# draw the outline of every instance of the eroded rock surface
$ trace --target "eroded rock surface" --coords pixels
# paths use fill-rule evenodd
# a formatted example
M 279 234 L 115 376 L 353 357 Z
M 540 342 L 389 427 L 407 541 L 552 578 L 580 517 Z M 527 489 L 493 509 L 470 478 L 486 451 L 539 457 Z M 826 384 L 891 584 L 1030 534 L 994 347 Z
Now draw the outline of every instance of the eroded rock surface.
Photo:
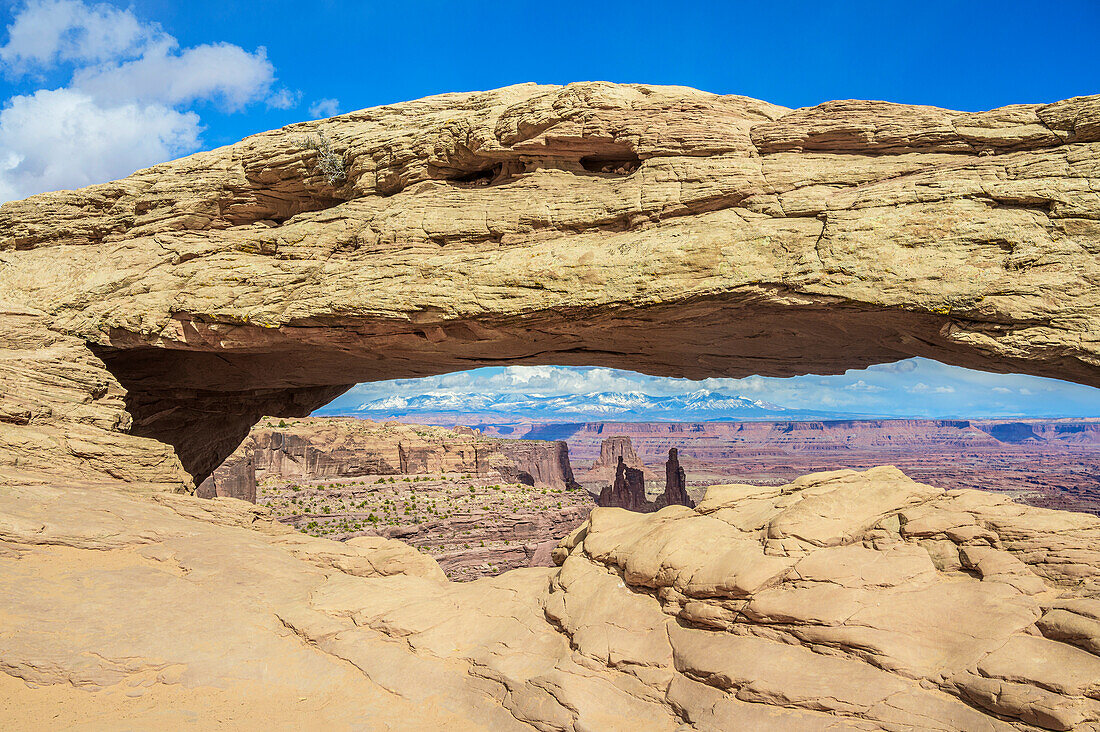
M 630 467 L 625 462 L 623 456 L 619 454 L 613 482 L 602 489 L 597 500 L 598 504 L 603 507 L 618 507 L 626 510 L 644 512 L 649 511 L 651 507 L 647 499 L 643 471 Z
M 643 471 L 628 466 L 623 456 L 619 455 L 614 481 L 602 489 L 597 500 L 599 507 L 614 507 L 639 512 L 653 512 L 674 504 L 694 509 L 695 503 L 687 493 L 685 472 L 679 464 L 676 448 L 670 448 L 665 466 L 666 482 L 664 490 L 652 500 L 648 498 Z
M 268 418 L 261 420 L 223 467 L 228 470 L 252 454 L 258 478 L 311 481 L 385 475 L 468 474 L 479 477 L 492 477 L 542 488 L 570 489 L 576 487 L 566 443 L 560 442 L 490 438 L 468 428 L 452 429 L 392 422 L 383 424 L 361 419 L 324 417 L 290 420 Z
M 697 509 L 673 506 L 651 514 L 600 508 L 553 553 L 561 567 L 525 569 L 465 584 L 448 583 L 433 560 L 381 536 L 333 542 L 286 532 L 253 505 L 165 493 L 194 490 L 235 449 L 261 415 L 305 416 L 356 382 L 512 363 L 600 365 L 691 377 L 825 373 L 917 355 L 991 371 L 1009 370 L 1100 384 L 1100 96 L 972 113 L 850 100 L 799 110 L 681 88 L 589 83 L 450 94 L 285 128 L 79 191 L 51 193 L 0 206 L 0 704 L 10 726 L 175 728 L 186 724 L 463 729 L 615 730 L 662 729 L 1094 729 L 1097 725 L 1098 518 L 1018 506 L 994 495 L 921 486 L 891 469 L 812 476 L 782 487 L 713 487 Z M 346 172 L 335 186 L 320 173 L 309 135 L 329 136 Z
M 668 506 L 679 505 L 694 508 L 695 504 L 688 494 L 686 474 L 679 462 L 677 448 L 670 448 L 665 466 L 666 481 L 663 493 L 657 497 L 653 504 L 656 511 Z
M 970 113 L 881 102 L 839 101 L 794 111 L 765 102 L 674 87 L 580 83 L 563 87 L 523 85 L 487 92 L 445 95 L 299 124 L 138 172 L 124 180 L 0 206 L 0 416 L 0 462 L 46 472 L 58 469 L 189 489 L 214 471 L 261 415 L 304 416 L 356 382 L 512 363 L 602 365 L 691 377 L 824 373 L 917 355 L 993 371 L 1010 370 L 1100 385 L 1100 223 L 1100 96 Z M 322 132 L 342 158 L 346 175 L 335 187 L 321 173 L 308 138 Z
M 342 540 L 371 535 L 398 539 L 433 557 L 452 580 L 468 580 L 520 567 L 552 566 L 551 553 L 558 541 L 584 521 L 596 503 L 586 491 L 532 486 L 469 474 L 364 476 L 358 479 L 292 480 L 266 476 L 259 485 L 259 503 L 271 510 L 276 519 L 310 535 Z
M 342 543 L 295 534 L 268 519 L 261 508 L 230 499 L 207 500 L 162 494 L 156 499 L 99 486 L 8 481 L 0 495 L 0 710 L 15 727 L 30 728 L 46 718 L 52 728 L 208 724 L 309 724 L 351 729 L 366 719 L 385 729 L 690 730 L 932 730 L 1095 729 L 1100 718 L 1100 518 L 1032 508 L 978 491 L 944 491 L 913 482 L 892 468 L 813 474 L 784 487 L 714 486 L 696 509 L 677 506 L 649 514 L 600 508 L 554 552 L 558 567 L 519 570 L 469 583 L 447 583 L 433 560 L 389 539 L 364 538 Z
M 640 457 L 636 454 L 630 437 L 621 435 L 614 435 L 603 439 L 600 443 L 599 454 L 588 469 L 582 476 L 582 484 L 587 484 L 594 487 L 597 494 L 604 486 L 611 485 L 616 478 L 619 463 L 642 472 L 644 477 L 646 469 Z
M 257 496 L 256 451 L 251 443 L 246 441 L 207 478 L 197 487 L 196 496 L 203 498 L 228 497 L 255 503 Z

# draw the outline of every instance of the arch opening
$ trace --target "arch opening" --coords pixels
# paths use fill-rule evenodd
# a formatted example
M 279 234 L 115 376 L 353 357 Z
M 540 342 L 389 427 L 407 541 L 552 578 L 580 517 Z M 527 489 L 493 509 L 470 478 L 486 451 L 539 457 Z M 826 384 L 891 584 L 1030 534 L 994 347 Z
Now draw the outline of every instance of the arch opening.
M 307 534 L 342 540 L 363 536 L 398 538 L 435 557 L 452 579 L 470 579 L 549 561 L 548 551 L 600 504 L 646 513 L 674 503 L 694 507 L 715 484 L 785 485 L 809 473 L 893 465 L 915 480 L 943 489 L 982 488 L 1037 506 L 1100 513 L 1100 390 L 1047 379 L 976 372 L 922 359 L 909 359 L 829 376 L 693 380 L 661 377 L 602 367 L 496 366 L 430 377 L 360 384 L 308 416 L 261 419 L 238 449 L 199 486 L 199 495 L 244 498 L 268 507 L 279 520 Z
M 123 387 L 133 434 L 170 445 L 194 480 L 199 483 L 228 456 L 260 416 L 306 416 L 356 384 L 386 379 L 428 376 L 486 366 L 551 364 L 619 368 L 661 376 L 694 378 L 831 374 L 917 356 L 984 371 L 1054 377 L 1093 386 L 1100 385 L 1100 376 L 1091 362 L 1058 346 L 1019 355 L 990 352 L 983 344 L 958 335 L 978 327 L 947 315 L 828 302 L 793 302 L 780 307 L 770 298 L 707 299 L 643 308 L 614 307 L 596 312 L 553 310 L 510 319 L 445 320 L 426 311 L 405 321 L 356 321 L 300 322 L 277 329 L 191 317 L 181 321 L 182 341 L 173 348 L 154 347 L 136 334 L 115 330 L 111 346 L 92 346 L 92 350 Z M 984 324 L 982 332 L 1011 339 L 1013 327 Z

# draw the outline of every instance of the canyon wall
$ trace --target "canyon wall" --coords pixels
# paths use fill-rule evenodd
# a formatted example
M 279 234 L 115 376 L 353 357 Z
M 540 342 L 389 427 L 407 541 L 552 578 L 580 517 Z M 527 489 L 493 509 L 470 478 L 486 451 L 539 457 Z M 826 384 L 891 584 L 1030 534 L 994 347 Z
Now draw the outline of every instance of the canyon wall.
M 513 435 L 537 439 L 562 439 L 570 442 L 574 460 L 579 465 L 598 459 L 604 441 L 610 433 L 629 438 L 641 460 L 650 465 L 662 463 L 666 451 L 680 440 L 699 460 L 711 455 L 718 458 L 728 446 L 739 445 L 742 452 L 794 449 L 805 451 L 834 448 L 839 443 L 855 448 L 939 448 L 956 447 L 962 450 L 994 448 L 1032 437 L 1049 442 L 1053 446 L 1072 443 L 1100 445 L 1100 421 L 1076 420 L 939 420 L 867 419 L 860 420 L 720 422 L 602 422 L 569 424 L 525 425 L 511 430 Z M 487 433 L 492 433 L 492 427 L 484 427 Z
M 258 478 L 276 477 L 303 480 L 335 479 L 379 475 L 469 474 L 479 476 L 497 476 L 502 480 L 536 486 L 566 489 L 576 487 L 565 442 L 521 441 L 485 437 L 473 430 L 390 423 L 384 424 L 350 418 L 315 418 L 287 420 L 264 418 L 251 432 L 242 444 L 213 475 L 244 471 L 250 461 Z
M 256 455 L 257 451 L 252 445 L 245 444 L 238 449 L 206 479 L 198 487 L 195 495 L 201 498 L 228 497 L 255 503 L 257 498 Z
M 568 441 L 573 461 L 582 477 L 588 461 L 597 460 L 607 435 L 628 437 L 642 462 L 658 471 L 668 450 L 674 446 L 695 490 L 703 485 L 726 482 L 781 484 L 809 472 L 846 468 L 867 468 L 888 463 L 927 483 L 946 488 L 976 488 L 1001 491 L 1036 506 L 1100 513 L 1100 420 L 1027 419 L 1023 420 L 855 420 L 815 422 L 599 423 L 524 425 L 509 428 L 510 434 Z

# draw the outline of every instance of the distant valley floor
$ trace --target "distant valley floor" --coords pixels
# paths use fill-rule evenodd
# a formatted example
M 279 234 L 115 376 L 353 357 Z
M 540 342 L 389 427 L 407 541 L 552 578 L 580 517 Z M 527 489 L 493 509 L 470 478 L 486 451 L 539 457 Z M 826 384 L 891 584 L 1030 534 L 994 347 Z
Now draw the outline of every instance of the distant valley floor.
M 241 447 L 199 490 L 254 501 L 271 509 L 277 518 L 305 533 L 339 539 L 373 535 L 401 539 L 435 558 L 452 579 L 467 580 L 519 567 L 549 566 L 552 547 L 587 517 L 602 486 L 614 477 L 612 454 L 594 468 L 605 444 L 625 443 L 635 466 L 643 469 L 650 500 L 663 489 L 669 448 L 677 448 L 691 498 L 701 501 L 707 485 L 727 483 L 784 484 L 801 475 L 826 470 L 893 464 L 915 479 L 942 488 L 973 488 L 1004 492 L 1027 504 L 1100 514 L 1100 420 L 969 421 L 965 420 L 877 420 L 786 422 L 479 424 L 454 428 L 344 418 L 316 417 L 289 421 L 265 417 Z
M 561 424 L 472 425 L 487 435 L 514 438 L 567 441 L 574 470 L 582 471 L 598 457 L 602 440 L 613 435 L 629 436 L 637 454 L 654 475 L 661 475 L 668 448 L 677 447 L 691 488 L 726 482 L 782 485 L 806 473 L 843 468 L 861 469 L 892 463 L 914 479 L 944 488 L 972 488 L 1006 492 L 1031 505 L 1100 514 L 1100 420 L 851 420 L 845 421 L 767 422 L 644 423 L 612 422 Z

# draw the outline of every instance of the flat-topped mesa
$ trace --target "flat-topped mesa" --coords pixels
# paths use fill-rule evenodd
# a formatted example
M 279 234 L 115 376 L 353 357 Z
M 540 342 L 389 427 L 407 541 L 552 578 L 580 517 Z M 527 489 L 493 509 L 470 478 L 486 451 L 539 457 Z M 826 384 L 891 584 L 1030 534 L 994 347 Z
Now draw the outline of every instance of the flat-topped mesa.
M 255 502 L 257 477 L 310 481 L 384 475 L 467 474 L 545 488 L 570 489 L 577 487 L 569 461 L 568 446 L 563 442 L 488 438 L 473 430 L 393 423 L 381 423 L 349 418 L 318 418 L 287 421 L 265 419 L 255 426 L 240 447 L 200 486 L 200 497 L 229 496 Z
M 521 85 L 488 92 L 448 94 L 287 127 L 136 173 L 121 181 L 0 205 L 0 347 L 12 357 L 0 359 L 0 464 L 31 472 L 80 474 L 191 488 L 215 469 L 263 414 L 304 416 L 357 382 L 518 363 L 607 366 L 691 378 L 830 373 L 919 355 L 966 367 L 1050 376 L 1100 387 L 1100 96 L 971 113 L 877 102 L 841 101 L 795 111 L 752 99 L 676 87 L 581 83 L 564 86 Z M 344 177 L 332 183 L 320 170 L 316 140 L 322 134 L 343 163 Z

